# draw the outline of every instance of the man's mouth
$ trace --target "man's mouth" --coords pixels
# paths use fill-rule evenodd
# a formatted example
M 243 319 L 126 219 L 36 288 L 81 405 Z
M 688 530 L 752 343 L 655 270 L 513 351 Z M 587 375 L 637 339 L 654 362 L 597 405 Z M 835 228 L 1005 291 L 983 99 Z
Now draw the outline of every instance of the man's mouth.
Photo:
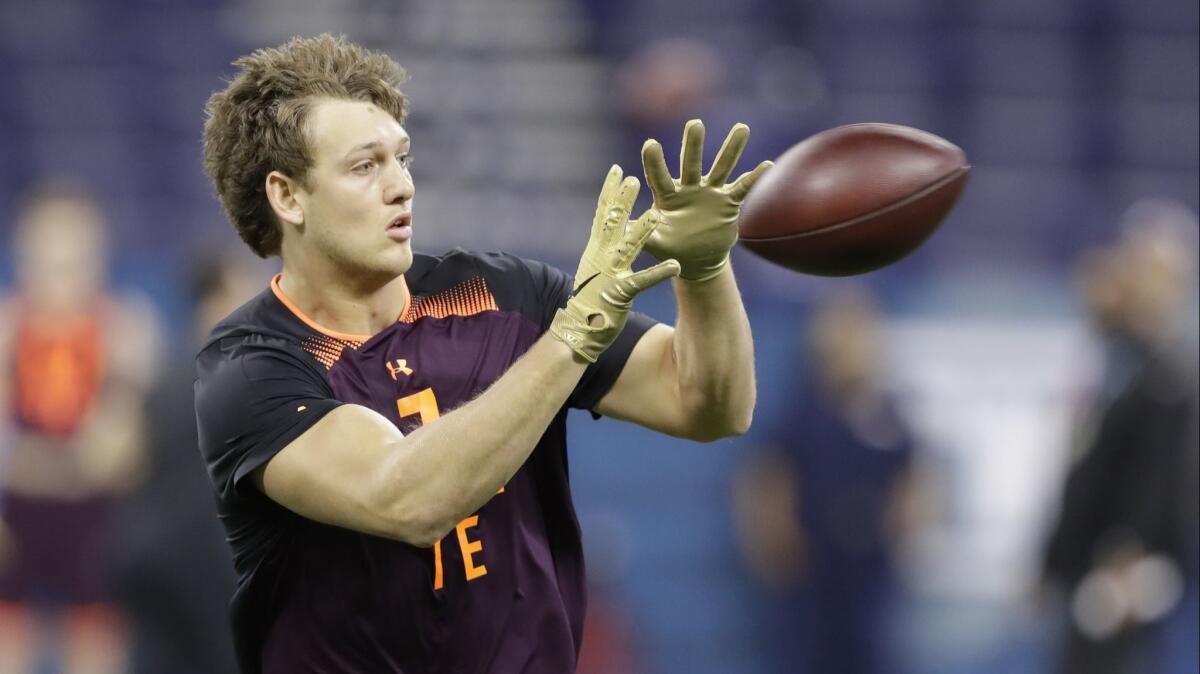
M 410 239 L 412 235 L 412 231 L 411 222 L 412 218 L 411 214 L 404 214 L 396 218 L 390 222 L 387 231 L 388 237 L 395 241 L 401 242 Z

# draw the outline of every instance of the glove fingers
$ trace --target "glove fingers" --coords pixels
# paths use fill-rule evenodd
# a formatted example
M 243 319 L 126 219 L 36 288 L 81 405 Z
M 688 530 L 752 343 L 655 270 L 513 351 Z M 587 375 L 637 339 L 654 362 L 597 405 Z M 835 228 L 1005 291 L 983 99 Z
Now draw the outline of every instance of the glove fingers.
M 728 188 L 728 194 L 733 198 L 736 203 L 741 203 L 754 185 L 768 170 L 774 166 L 774 163 L 770 161 L 764 161 L 751 171 L 743 174 Z
M 627 220 L 640 191 L 640 182 L 638 178 L 634 176 L 627 176 L 621 183 L 618 189 L 616 197 L 613 205 L 624 213 Z
M 693 119 L 686 123 L 681 151 L 680 168 L 680 185 L 691 186 L 699 185 L 701 176 L 703 153 L 704 136 L 705 130 L 702 121 L 698 119 Z
M 622 307 L 628 307 L 637 295 L 669 278 L 678 276 L 680 272 L 679 263 L 673 259 L 669 259 L 653 266 L 612 282 L 604 292 L 604 298 L 615 306 Z
M 634 203 L 640 190 L 640 182 L 636 177 L 627 176 L 620 184 L 613 199 L 609 202 L 602 227 L 601 240 L 607 250 L 619 244 L 625 233 L 627 222 Z
M 604 208 L 608 201 L 610 201 L 616 189 L 621 182 L 623 175 L 623 171 L 619 165 L 613 164 L 610 168 L 604 180 L 597 204 L 598 208 Z
M 624 265 L 628 265 L 633 261 L 662 221 L 661 216 L 655 209 L 649 209 L 638 220 L 628 222 L 625 240 L 626 255 L 620 262 Z
M 749 132 L 749 126 L 738 122 L 730 131 L 722 145 L 704 182 L 711 186 L 722 187 L 732 172 L 747 143 Z
M 614 164 L 608 171 L 598 198 L 596 215 L 594 219 L 591 235 L 595 239 L 601 232 L 613 199 L 622 181 L 623 171 L 619 165 Z
M 655 202 L 660 205 L 667 196 L 675 193 L 675 184 L 667 166 L 662 147 L 657 141 L 651 139 L 644 143 L 642 149 L 642 161 L 647 183 L 653 194 Z

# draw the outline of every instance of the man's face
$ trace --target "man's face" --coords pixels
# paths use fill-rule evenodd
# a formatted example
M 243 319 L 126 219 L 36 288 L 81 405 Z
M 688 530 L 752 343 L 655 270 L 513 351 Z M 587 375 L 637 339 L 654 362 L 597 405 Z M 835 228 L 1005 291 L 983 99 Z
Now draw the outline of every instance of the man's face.
M 70 312 L 83 309 L 92 303 L 104 280 L 105 259 L 102 217 L 95 206 L 75 199 L 53 199 L 34 207 L 20 224 L 17 249 L 17 266 L 23 292 L 39 309 L 56 312 Z
M 855 291 L 846 291 L 825 301 L 815 314 L 811 337 L 817 358 L 816 363 L 826 381 L 837 386 L 857 386 L 870 384 L 878 374 L 878 356 L 881 349 L 880 320 L 873 301 Z
M 397 276 L 408 270 L 412 262 L 411 235 L 411 211 L 414 186 L 408 166 L 410 138 L 401 125 L 389 113 L 368 102 L 324 99 L 315 104 L 308 117 L 308 137 L 313 157 L 306 188 L 299 187 L 296 195 L 304 211 L 304 245 L 310 255 L 322 256 L 335 267 L 351 273 Z

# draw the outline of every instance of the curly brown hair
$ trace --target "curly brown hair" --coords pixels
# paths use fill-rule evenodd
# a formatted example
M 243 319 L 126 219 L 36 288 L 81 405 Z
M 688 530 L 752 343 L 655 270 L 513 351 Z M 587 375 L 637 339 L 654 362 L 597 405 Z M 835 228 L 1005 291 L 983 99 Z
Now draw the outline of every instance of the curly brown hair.
M 315 99 L 324 98 L 365 101 L 375 104 L 403 123 L 408 99 L 398 90 L 406 71 L 385 54 L 363 48 L 341 37 L 324 34 L 314 38 L 294 38 L 277 48 L 261 49 L 232 63 L 242 70 L 225 89 L 213 94 L 207 102 L 203 149 L 205 170 L 214 183 L 223 208 L 242 240 L 260 257 L 279 254 L 283 234 L 265 193 L 266 176 L 275 169 L 305 185 L 312 158 L 305 131 L 307 118 Z

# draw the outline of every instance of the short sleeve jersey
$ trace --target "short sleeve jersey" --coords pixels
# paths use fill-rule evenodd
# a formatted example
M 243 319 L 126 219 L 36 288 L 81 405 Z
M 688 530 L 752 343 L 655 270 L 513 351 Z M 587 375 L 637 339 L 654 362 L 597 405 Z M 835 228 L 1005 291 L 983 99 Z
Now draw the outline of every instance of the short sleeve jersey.
M 565 434 L 566 406 L 590 410 L 612 386 L 637 341 L 654 322 L 646 316 L 633 314 L 620 337 L 588 371 L 520 469 L 498 494 L 430 550 L 316 522 L 288 510 L 260 493 L 249 476 L 334 408 L 351 402 L 382 413 L 405 434 L 472 399 L 498 378 L 540 337 L 571 292 L 571 277 L 549 266 L 503 254 L 477 254 L 456 250 L 441 257 L 417 256 L 405 277 L 411 299 L 396 323 L 370 337 L 327 332 L 290 304 L 276 283 L 218 325 L 197 357 L 196 404 L 200 444 L 217 497 L 219 514 L 234 554 L 238 583 L 232 603 L 234 635 L 243 672 L 412 672 L 569 672 L 575 668 L 585 608 L 584 571 L 580 533 L 569 490 Z

